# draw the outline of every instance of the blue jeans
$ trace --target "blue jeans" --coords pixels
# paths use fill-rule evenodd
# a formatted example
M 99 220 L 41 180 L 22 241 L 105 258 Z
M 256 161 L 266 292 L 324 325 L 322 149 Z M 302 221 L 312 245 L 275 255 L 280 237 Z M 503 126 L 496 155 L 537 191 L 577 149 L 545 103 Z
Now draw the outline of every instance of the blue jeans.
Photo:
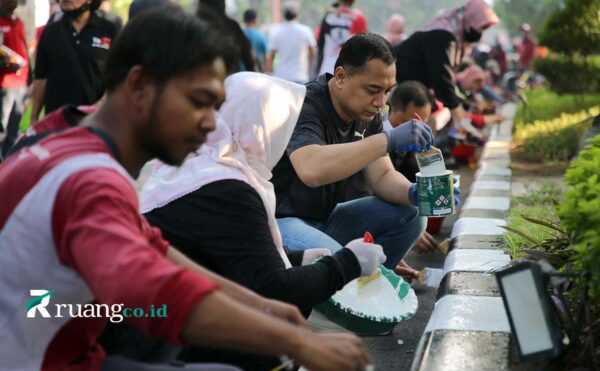
M 363 237 L 364 233 L 368 231 L 372 234 L 376 243 L 382 245 L 387 258 L 384 266 L 393 269 L 410 249 L 426 228 L 426 219 L 419 216 L 417 208 L 410 206 L 397 205 L 386 202 L 375 196 L 370 196 L 338 204 L 328 218 L 322 222 L 306 220 L 294 217 L 281 218 L 277 220 L 283 239 L 283 244 L 292 250 L 303 250 L 311 248 L 328 248 L 334 253 L 339 250 L 351 240 Z

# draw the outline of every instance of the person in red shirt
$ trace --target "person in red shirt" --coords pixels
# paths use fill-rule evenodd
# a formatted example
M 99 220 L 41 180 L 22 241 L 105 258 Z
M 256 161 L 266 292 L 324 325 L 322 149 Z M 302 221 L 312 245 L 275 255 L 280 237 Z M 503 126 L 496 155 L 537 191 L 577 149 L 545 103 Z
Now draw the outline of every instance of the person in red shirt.
M 4 157 L 18 135 L 19 123 L 24 110 L 24 103 L 29 75 L 29 60 L 27 49 L 24 23 L 13 13 L 18 4 L 17 0 L 0 0 L 0 30 L 2 49 L 0 56 L 0 95 L 2 100 L 0 116 L 5 136 L 2 146 L 0 159 Z
M 527 22 L 521 25 L 520 29 L 522 36 L 521 42 L 518 48 L 519 60 L 519 67 L 523 70 L 529 70 L 531 66 L 531 61 L 535 55 L 536 44 L 531 37 L 531 27 Z
M 104 103 L 77 126 L 55 133 L 10 155 L 0 167 L 0 336 L 0 369 L 31 370 L 149 370 L 152 366 L 106 354 L 97 340 L 108 322 L 125 321 L 152 337 L 175 343 L 232 349 L 269 355 L 285 355 L 313 370 L 342 370 L 366 367 L 368 360 L 357 336 L 345 334 L 317 334 L 308 330 L 298 310 L 289 305 L 261 297 L 195 264 L 163 240 L 158 230 L 151 227 L 139 213 L 138 198 L 133 183 L 144 163 L 155 157 L 171 165 L 180 165 L 189 153 L 197 149 L 215 127 L 215 110 L 224 98 L 223 82 L 231 54 L 221 37 L 193 16 L 163 9 L 142 13 L 129 23 L 115 41 L 107 59 L 106 76 L 107 97 Z M 187 370 L 233 370 L 227 366 L 206 365 Z M 167 309 L 164 317 L 148 316 L 154 306 Z M 131 316 L 132 309 L 146 311 L 147 315 Z M 159 365 L 161 370 L 172 369 L 167 365 Z

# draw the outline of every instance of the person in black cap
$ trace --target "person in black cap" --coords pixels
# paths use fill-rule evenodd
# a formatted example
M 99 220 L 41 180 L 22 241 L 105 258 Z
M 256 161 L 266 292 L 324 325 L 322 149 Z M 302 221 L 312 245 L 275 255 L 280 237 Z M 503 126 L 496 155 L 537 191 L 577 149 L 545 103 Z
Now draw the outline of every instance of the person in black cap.
M 118 31 L 115 24 L 94 14 L 100 4 L 100 0 L 59 0 L 59 5 L 63 14 L 61 19 L 46 26 L 39 41 L 35 66 L 32 100 L 32 124 L 36 123 L 43 108 L 48 113 L 66 104 L 81 105 L 93 104 L 101 98 L 104 93 L 104 85 L 102 79 L 102 73 L 109 48 Z

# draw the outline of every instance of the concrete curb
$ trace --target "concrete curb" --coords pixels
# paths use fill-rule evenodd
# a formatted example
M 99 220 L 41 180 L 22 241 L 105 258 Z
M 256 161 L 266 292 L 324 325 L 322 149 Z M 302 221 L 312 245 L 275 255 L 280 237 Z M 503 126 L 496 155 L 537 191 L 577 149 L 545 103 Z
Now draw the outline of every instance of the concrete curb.
M 503 113 L 508 119 L 493 129 L 481 155 L 480 164 L 468 197 L 452 230 L 449 252 L 444 263 L 444 277 L 440 285 L 435 306 L 415 353 L 411 371 L 494 370 L 505 370 L 510 368 L 512 356 L 509 325 L 493 272 L 507 265 L 511 260 L 501 236 L 506 231 L 499 226 L 506 226 L 510 200 L 511 179 L 510 158 L 510 147 L 513 118 L 516 112 L 516 104 L 510 103 L 503 106 Z

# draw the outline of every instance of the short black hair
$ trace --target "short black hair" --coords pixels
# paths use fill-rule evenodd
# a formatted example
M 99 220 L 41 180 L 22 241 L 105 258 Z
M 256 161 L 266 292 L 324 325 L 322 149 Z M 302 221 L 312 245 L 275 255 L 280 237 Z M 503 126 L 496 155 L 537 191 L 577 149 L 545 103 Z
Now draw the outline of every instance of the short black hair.
M 349 75 L 351 75 L 362 72 L 365 68 L 368 61 L 375 59 L 381 60 L 388 65 L 395 63 L 395 53 L 391 44 L 386 39 L 379 35 L 372 33 L 362 33 L 352 37 L 345 42 L 342 47 L 334 68 L 339 66 L 343 67 Z
M 257 17 L 257 13 L 255 9 L 250 8 L 245 11 L 243 15 L 243 20 L 245 23 L 249 23 L 256 22 Z
M 284 12 L 284 18 L 286 21 L 290 21 L 296 18 L 297 18 L 298 14 L 297 13 L 294 9 L 286 9 Z
M 398 85 L 391 94 L 388 102 L 391 109 L 403 111 L 407 108 L 410 103 L 417 107 L 422 107 L 431 103 L 430 95 L 426 87 L 421 82 L 409 80 L 410 81 L 405 81 Z
M 112 92 L 125 81 L 127 75 L 132 67 L 139 64 L 148 76 L 160 85 L 171 78 L 201 66 L 212 64 L 217 58 L 222 58 L 228 67 L 234 65 L 232 46 L 223 40 L 219 33 L 212 29 L 199 19 L 180 10 L 161 8 L 145 10 L 126 24 L 113 43 L 108 54 L 105 71 L 105 87 L 108 92 Z
M 298 16 L 298 7 L 296 3 L 291 1 L 289 2 L 284 3 L 283 8 L 283 12 L 284 18 L 286 21 L 290 21 L 296 19 Z

